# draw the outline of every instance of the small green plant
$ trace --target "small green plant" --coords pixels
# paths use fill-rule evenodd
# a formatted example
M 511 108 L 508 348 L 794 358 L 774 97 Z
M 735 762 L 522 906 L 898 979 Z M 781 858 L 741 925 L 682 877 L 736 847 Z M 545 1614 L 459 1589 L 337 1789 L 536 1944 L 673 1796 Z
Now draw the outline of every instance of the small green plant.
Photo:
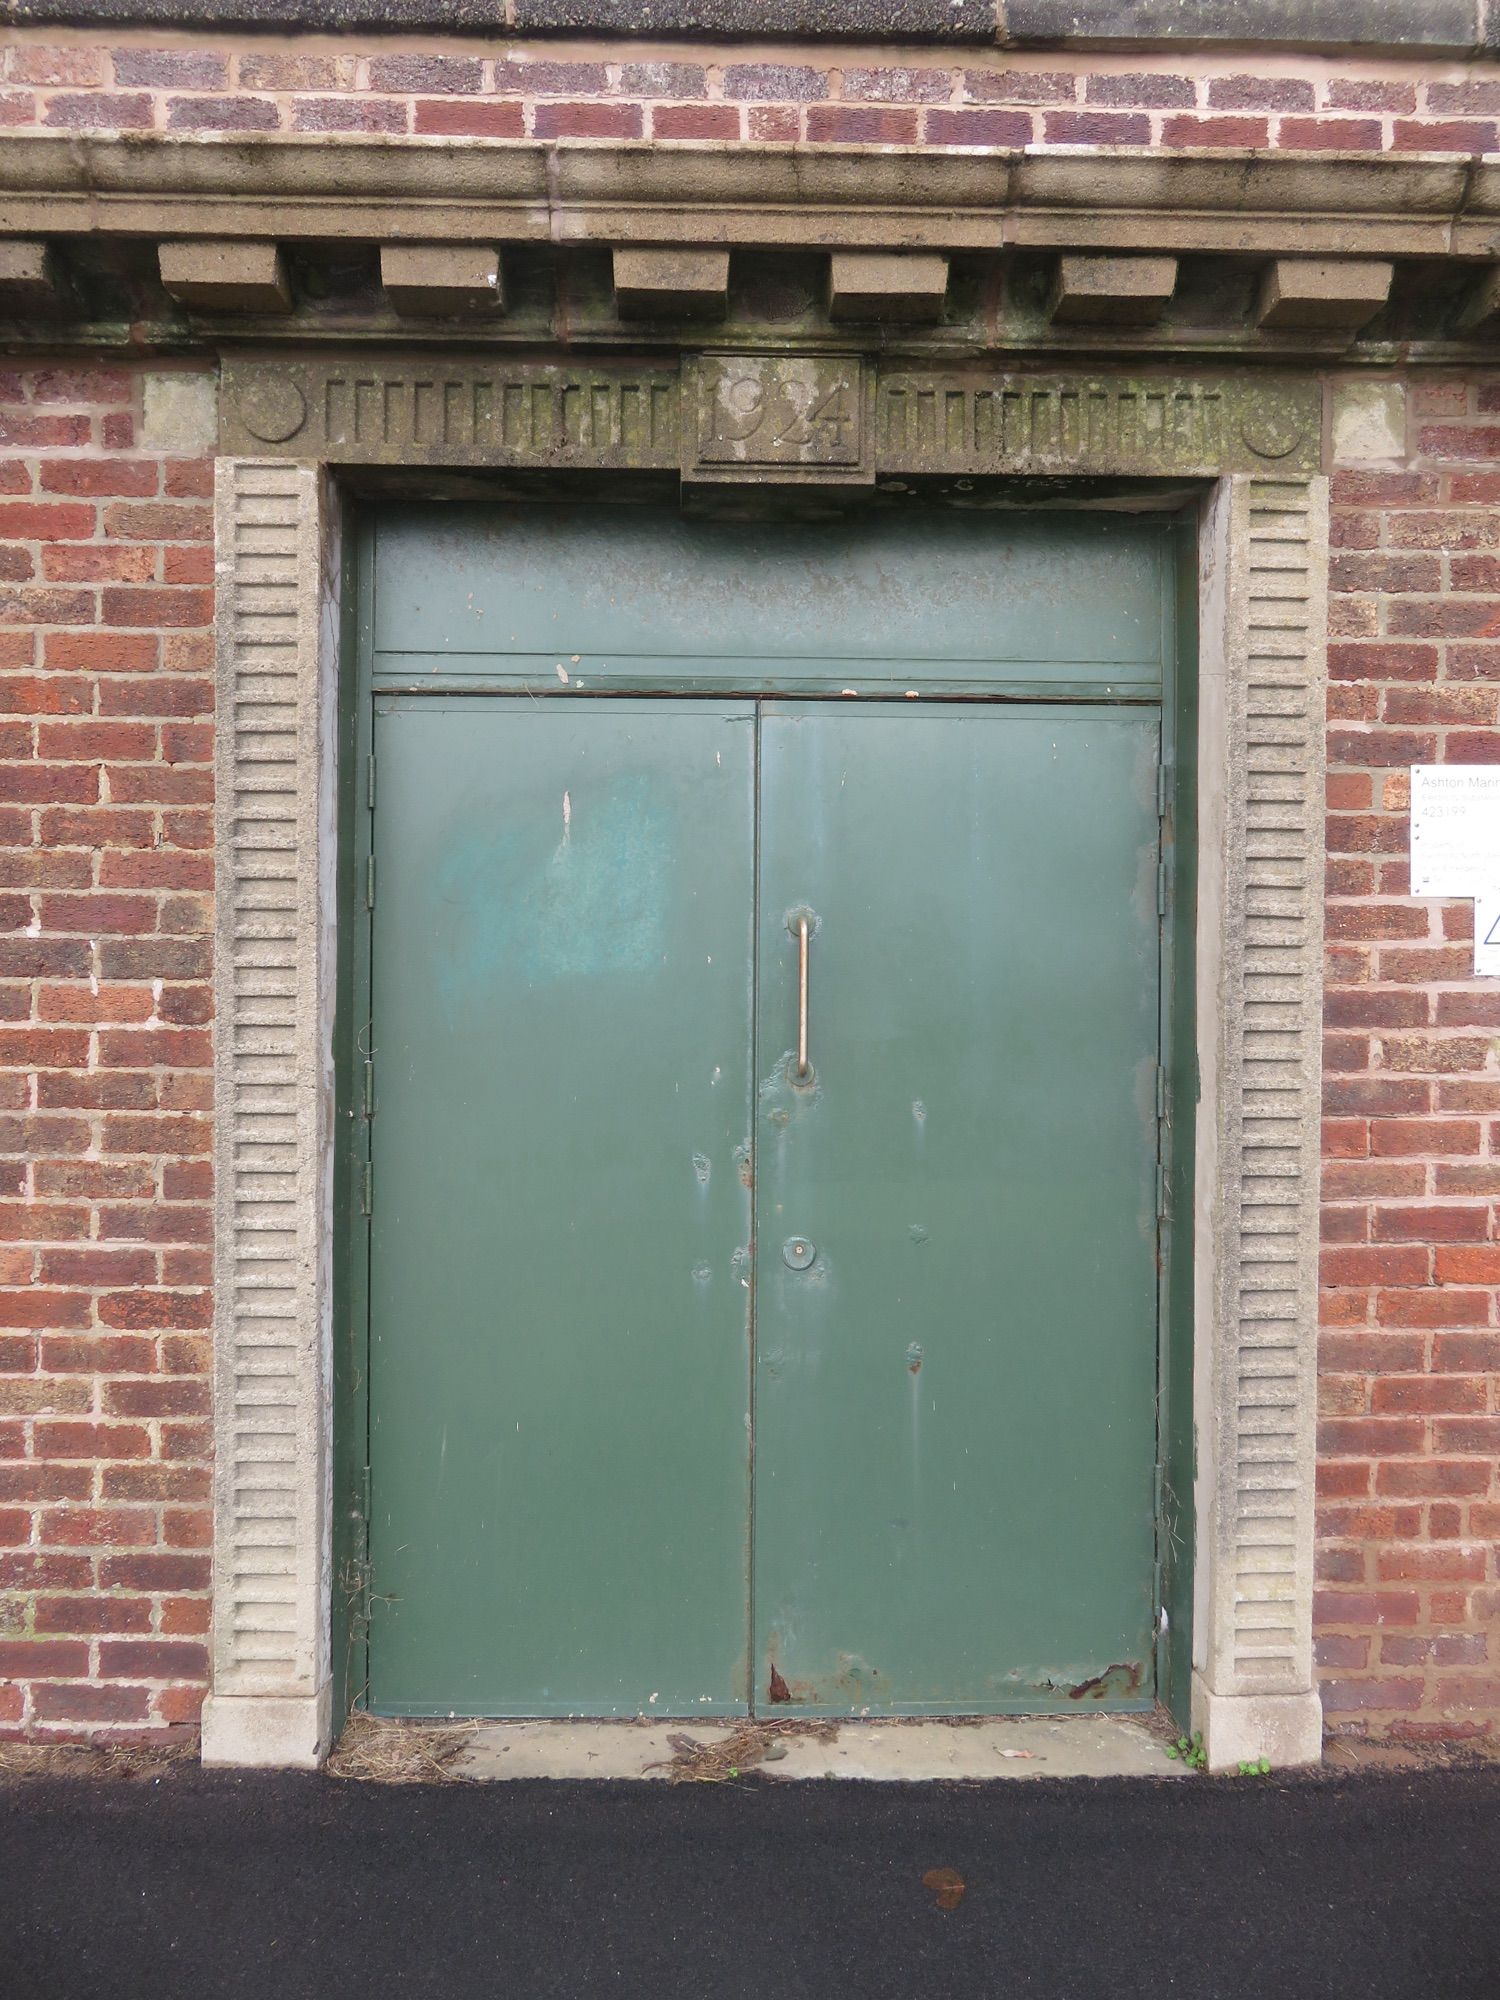
M 1245 1777 L 1265 1776 L 1270 1774 L 1272 1768 L 1267 1757 L 1263 1756 L 1258 1759 L 1241 1761 L 1238 1768 L 1240 1776 Z
M 1191 1737 L 1184 1735 L 1177 1738 L 1167 1749 L 1166 1753 L 1169 1759 L 1183 1762 L 1189 1769 L 1200 1770 L 1206 1768 L 1206 1754 L 1201 1731 L 1195 1731 Z

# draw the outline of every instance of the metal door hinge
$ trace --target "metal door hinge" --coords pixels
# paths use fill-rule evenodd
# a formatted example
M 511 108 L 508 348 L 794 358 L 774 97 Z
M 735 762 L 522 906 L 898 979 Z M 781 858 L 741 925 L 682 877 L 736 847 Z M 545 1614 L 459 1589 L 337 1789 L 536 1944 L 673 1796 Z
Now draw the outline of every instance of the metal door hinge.
M 1165 916 L 1168 908 L 1169 882 L 1168 865 L 1165 859 L 1159 861 L 1157 872 L 1157 916 Z
M 375 755 L 372 751 L 367 758 L 367 806 L 369 810 L 374 811 L 376 799 L 376 760 Z
M 372 1171 L 372 1164 L 368 1160 L 363 1163 L 361 1179 L 361 1213 L 368 1218 L 372 1213 L 373 1198 Z
M 1156 1070 L 1156 1115 L 1158 1122 L 1166 1122 L 1169 1114 L 1169 1086 L 1167 1070 L 1164 1065 L 1158 1063 Z
M 375 858 L 373 854 L 367 858 L 366 883 L 366 908 L 372 911 L 375 905 Z
M 366 1118 L 373 1116 L 374 1104 L 374 1068 L 373 1059 L 366 1059 L 363 1068 L 363 1113 Z
M 1159 763 L 1157 767 L 1157 819 L 1165 819 L 1170 799 L 1170 766 L 1165 763 Z
M 1156 1214 L 1159 1221 L 1167 1221 L 1171 1220 L 1169 1206 L 1169 1188 L 1167 1172 L 1164 1163 L 1158 1161 L 1156 1168 Z

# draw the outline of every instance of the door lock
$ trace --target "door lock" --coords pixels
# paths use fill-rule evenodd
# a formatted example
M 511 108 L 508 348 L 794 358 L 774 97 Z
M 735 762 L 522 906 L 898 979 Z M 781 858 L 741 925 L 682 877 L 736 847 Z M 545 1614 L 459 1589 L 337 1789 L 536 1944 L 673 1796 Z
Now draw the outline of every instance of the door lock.
M 789 1267 L 795 1270 L 804 1270 L 811 1266 L 816 1256 L 816 1249 L 814 1243 L 804 1237 L 794 1237 L 787 1240 L 783 1248 L 783 1259 Z

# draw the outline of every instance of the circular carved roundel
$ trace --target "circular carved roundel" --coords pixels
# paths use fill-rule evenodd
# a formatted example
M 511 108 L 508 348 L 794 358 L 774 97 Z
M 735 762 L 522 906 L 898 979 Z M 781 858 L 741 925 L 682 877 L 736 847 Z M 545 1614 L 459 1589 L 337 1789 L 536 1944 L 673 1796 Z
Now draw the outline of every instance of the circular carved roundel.
M 238 400 L 241 421 L 252 436 L 266 443 L 283 443 L 296 435 L 306 421 L 308 408 L 305 396 L 296 383 L 284 377 L 267 375 L 254 378 L 241 389 Z
M 1283 412 L 1246 415 L 1241 426 L 1241 434 L 1245 445 L 1259 457 L 1276 460 L 1286 457 L 1302 442 L 1305 427 Z

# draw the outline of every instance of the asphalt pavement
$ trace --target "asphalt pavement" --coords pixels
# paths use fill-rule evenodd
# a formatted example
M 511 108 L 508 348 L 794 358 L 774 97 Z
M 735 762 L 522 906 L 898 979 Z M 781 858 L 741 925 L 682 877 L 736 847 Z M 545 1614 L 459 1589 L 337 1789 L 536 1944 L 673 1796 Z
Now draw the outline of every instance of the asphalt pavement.
M 720 1786 L 539 1782 L 402 1786 L 177 1770 L 155 1778 L 28 1778 L 0 1787 L 0 1995 L 5 2000 L 299 2000 L 548 1999 L 552 1996 L 642 1996 L 642 2000 L 944 2000 L 944 1996 L 1039 1996 L 1059 2000 L 1500 2000 L 1500 1770 L 1489 1768 L 1312 1777 L 906 1785 L 745 1780 Z

